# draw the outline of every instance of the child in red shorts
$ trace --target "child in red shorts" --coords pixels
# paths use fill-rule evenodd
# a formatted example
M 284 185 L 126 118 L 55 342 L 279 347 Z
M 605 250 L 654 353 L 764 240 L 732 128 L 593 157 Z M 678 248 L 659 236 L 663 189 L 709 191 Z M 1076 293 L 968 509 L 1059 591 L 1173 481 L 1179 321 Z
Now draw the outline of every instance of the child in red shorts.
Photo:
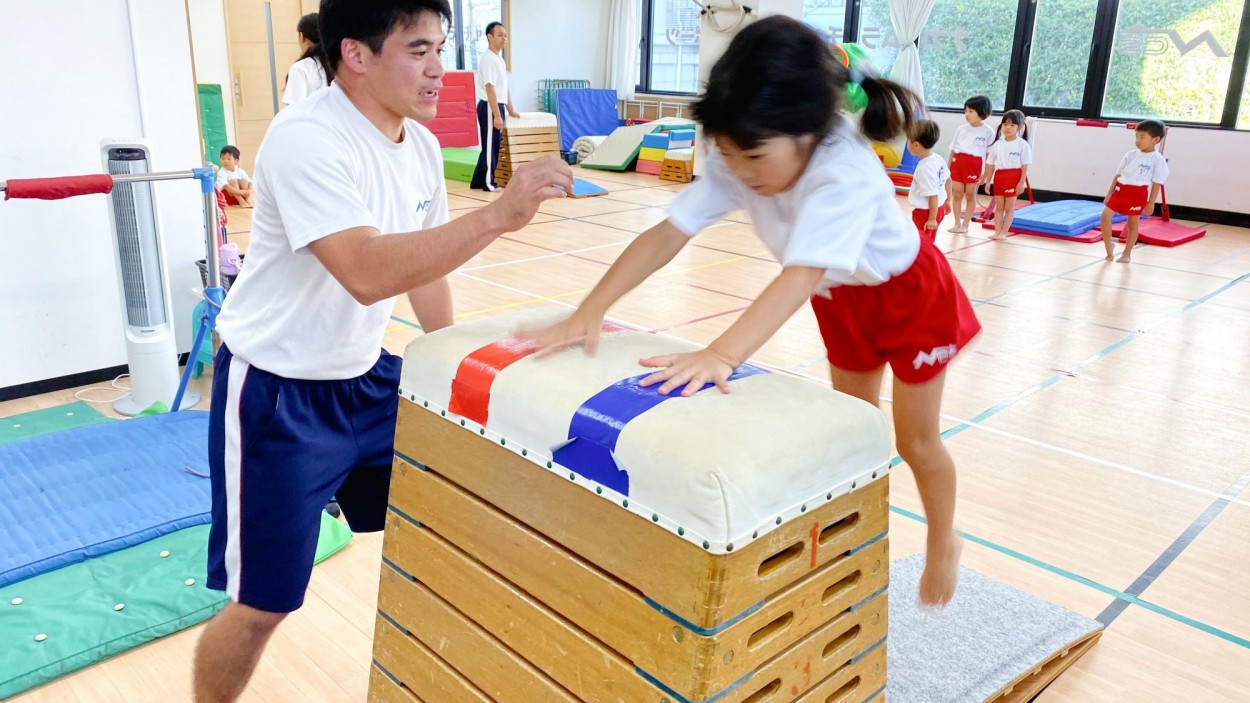
M 995 130 L 983 122 L 992 113 L 992 103 L 988 97 L 979 95 L 968 99 L 963 107 L 966 124 L 958 126 L 952 140 L 949 167 L 950 172 L 951 206 L 955 222 L 949 231 L 953 233 L 967 233 L 976 207 L 976 194 L 978 186 L 984 183 L 984 160 L 995 137 Z
M 1112 236 L 1112 220 L 1114 213 L 1128 216 L 1126 227 L 1126 245 L 1118 262 L 1129 264 L 1132 250 L 1138 238 L 1140 216 L 1151 214 L 1162 185 L 1166 182 L 1169 172 L 1167 161 L 1156 149 L 1165 134 L 1166 126 L 1157 120 L 1146 120 L 1137 125 L 1135 133 L 1135 149 L 1127 153 L 1120 163 L 1104 203 L 1101 228 L 1106 254 L 1105 261 L 1113 261 L 1114 247 Z
M 940 137 L 940 130 L 937 124 L 930 120 L 918 121 L 909 136 L 908 150 L 919 158 L 908 195 L 909 203 L 913 206 L 912 219 L 919 233 L 935 242 L 938 223 L 947 215 L 947 182 L 950 177 L 946 162 L 931 150 Z
M 992 184 L 995 201 L 995 231 L 991 239 L 1000 241 L 1007 239 L 1014 216 L 1016 199 L 1025 187 L 1028 169 L 1033 160 L 1032 148 L 1029 143 L 1025 116 L 1020 110 L 1011 110 L 1004 114 L 994 142 L 990 148 L 988 156 L 989 170 L 985 179 Z
M 920 580 L 919 599 L 924 604 L 945 604 L 955 592 L 962 541 L 954 530 L 957 471 L 940 435 L 939 412 L 947 364 L 981 330 L 972 308 L 945 257 L 928 238 L 918 235 L 898 207 L 890 180 L 866 141 L 886 141 L 914 129 L 913 119 L 924 103 L 906 88 L 872 75 L 852 74 L 835 59 L 818 33 L 799 21 L 778 14 L 758 20 L 739 32 L 712 68 L 705 89 L 692 108 L 708 145 L 704 175 L 682 191 L 669 207 L 667 219 L 635 238 L 569 319 L 521 335 L 542 350 L 579 344 L 594 352 L 605 315 L 615 302 L 671 261 L 697 235 L 732 210 L 746 209 L 758 236 L 784 268 L 730 327 L 703 350 L 642 359 L 640 364 L 656 369 L 640 385 L 688 397 L 710 384 L 730 393 L 729 375 L 767 342 L 809 298 L 823 337 L 835 389 L 878 406 L 885 365 L 893 369 L 892 408 L 899 452 L 914 474 L 927 516 L 926 566 Z M 840 112 L 850 81 L 861 84 L 870 102 L 858 127 Z

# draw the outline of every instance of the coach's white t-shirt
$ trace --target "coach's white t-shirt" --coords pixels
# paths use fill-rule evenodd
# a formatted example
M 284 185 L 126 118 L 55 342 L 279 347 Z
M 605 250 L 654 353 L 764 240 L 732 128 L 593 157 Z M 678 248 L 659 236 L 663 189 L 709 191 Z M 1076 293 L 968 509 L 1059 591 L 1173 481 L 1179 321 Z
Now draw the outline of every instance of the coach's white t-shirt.
M 478 101 L 487 101 L 485 86 L 489 84 L 493 86 L 497 103 L 507 105 L 509 98 L 509 78 L 505 61 L 499 54 L 487 50 L 480 53 L 477 73 L 476 88 Z
M 327 77 L 321 64 L 313 57 L 301 59 L 292 65 L 288 73 L 286 85 L 282 100 L 283 105 L 292 105 L 298 103 L 317 91 L 327 86 Z
M 843 118 L 834 135 L 818 146 L 803 174 L 792 188 L 775 196 L 759 196 L 728 171 L 717 149 L 709 148 L 703 176 L 681 192 L 668 209 L 668 219 L 681 231 L 692 237 L 730 211 L 740 208 L 748 211 L 758 236 L 783 266 L 806 266 L 826 269 L 821 289 L 842 285 L 876 285 L 907 270 L 917 258 L 920 245 L 919 234 L 897 205 L 893 184 L 853 122 Z
M 913 181 L 908 193 L 908 201 L 914 208 L 929 209 L 928 197 L 937 195 L 939 208 L 947 201 L 947 197 L 945 184 L 949 180 L 950 174 L 946 163 L 941 157 L 934 153 L 920 160 L 917 165 L 913 177 Z
M 440 149 L 435 137 L 424 127 L 409 119 L 401 143 L 392 142 L 359 112 L 337 84 L 277 114 L 258 151 L 255 175 L 257 200 L 253 216 L 251 240 L 241 274 L 229 292 L 217 323 L 222 339 L 234 355 L 258 368 L 288 378 L 316 380 L 350 379 L 367 372 L 377 360 L 382 338 L 394 305 L 393 298 L 368 306 L 359 304 L 308 249 L 309 244 L 325 236 L 356 227 L 372 227 L 387 235 L 441 226 L 449 220 Z
M 1169 169 L 1166 159 L 1156 150 L 1149 153 L 1134 149 L 1127 153 L 1121 162 L 1117 170 L 1117 181 L 1123 185 L 1144 186 L 1154 183 L 1164 184 L 1169 176 Z

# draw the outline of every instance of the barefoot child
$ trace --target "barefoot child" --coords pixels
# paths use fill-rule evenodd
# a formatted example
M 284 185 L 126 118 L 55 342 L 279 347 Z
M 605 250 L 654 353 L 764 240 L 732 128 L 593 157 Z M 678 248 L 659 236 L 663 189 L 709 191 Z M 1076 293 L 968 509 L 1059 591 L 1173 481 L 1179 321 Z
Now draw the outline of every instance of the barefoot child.
M 712 69 L 706 89 L 692 108 L 710 144 L 704 176 L 685 189 L 669 208 L 668 218 L 633 240 L 574 314 L 561 323 L 521 335 L 543 349 L 582 343 L 593 354 L 603 317 L 617 300 L 671 261 L 693 237 L 733 209 L 747 209 L 759 237 L 784 268 L 732 326 L 703 351 L 642 359 L 641 364 L 658 369 L 641 384 L 688 397 L 709 383 L 728 393 L 730 373 L 759 349 L 808 300 L 813 307 L 825 342 L 835 388 L 877 406 L 886 363 L 894 369 L 893 408 L 899 452 L 914 472 L 928 520 L 927 560 L 918 595 L 924 604 L 945 604 L 955 591 L 961 543 L 953 528 L 956 493 L 955 467 L 939 436 L 939 411 L 946 365 L 981 328 L 944 255 L 910 225 L 895 201 L 893 186 L 865 139 L 886 141 L 913 128 L 913 116 L 922 108 L 917 97 L 898 84 L 871 76 L 856 75 L 869 100 L 860 128 L 839 113 L 851 75 L 833 57 L 816 31 L 793 19 L 771 15 L 741 30 Z
M 1162 184 L 1166 183 L 1169 173 L 1167 161 L 1157 150 L 1166 130 L 1164 123 L 1154 120 L 1147 120 L 1138 124 L 1135 131 L 1135 149 L 1127 153 L 1118 167 L 1104 204 L 1101 228 L 1106 254 L 1106 261 L 1112 261 L 1114 254 L 1114 245 L 1112 237 L 1112 220 L 1114 213 L 1128 216 L 1126 227 L 1126 246 L 1119 259 L 1119 263 L 1129 263 L 1132 251 L 1138 238 L 1140 216 L 1151 214 Z
M 968 233 L 971 219 L 975 213 L 977 187 L 984 183 L 984 160 L 995 135 L 994 129 L 983 122 L 992 113 L 992 103 L 988 97 L 979 95 L 968 99 L 963 107 L 966 124 L 958 126 L 952 142 L 949 166 L 951 177 L 951 207 L 956 224 L 948 231 L 952 233 Z
M 1001 241 L 1007 239 L 1014 216 L 1016 198 L 1025 188 L 1029 165 L 1034 161 L 1031 146 L 1027 140 L 1028 136 L 1024 113 L 1018 110 L 1010 110 L 1003 116 L 996 138 L 990 148 L 988 155 L 989 170 L 985 177 L 986 181 L 992 183 L 995 202 L 995 232 L 990 239 Z
M 915 124 L 909 137 L 908 150 L 919 158 L 908 195 L 909 203 L 913 206 L 912 219 L 919 232 L 935 243 L 938 224 L 947 215 L 947 182 L 950 176 L 946 162 L 931 150 L 940 137 L 940 130 L 937 124 L 930 120 L 921 120 Z

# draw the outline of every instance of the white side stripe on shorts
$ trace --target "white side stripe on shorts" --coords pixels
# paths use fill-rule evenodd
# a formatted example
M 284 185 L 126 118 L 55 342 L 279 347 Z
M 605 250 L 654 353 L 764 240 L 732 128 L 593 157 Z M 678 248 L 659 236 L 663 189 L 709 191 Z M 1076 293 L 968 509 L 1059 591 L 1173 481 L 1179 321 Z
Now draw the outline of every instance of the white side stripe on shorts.
M 224 479 L 226 502 L 227 536 L 225 551 L 225 565 L 227 576 L 227 594 L 234 601 L 238 601 L 241 579 L 241 525 L 242 503 L 241 487 L 242 479 L 242 433 L 240 424 L 239 405 L 250 365 L 236 357 L 232 357 L 228 373 L 228 383 L 224 422 Z

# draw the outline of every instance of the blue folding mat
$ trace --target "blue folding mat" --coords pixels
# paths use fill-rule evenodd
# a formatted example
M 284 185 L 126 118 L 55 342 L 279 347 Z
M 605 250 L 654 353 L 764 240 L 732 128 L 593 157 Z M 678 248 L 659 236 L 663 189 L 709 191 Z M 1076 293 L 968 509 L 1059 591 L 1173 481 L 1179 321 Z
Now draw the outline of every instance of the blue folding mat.
M 1012 228 L 1062 236 L 1075 236 L 1089 231 L 1099 226 L 1104 206 L 1102 202 L 1081 200 L 1062 200 L 1035 204 L 1016 211 L 1012 224 Z M 1121 222 L 1126 220 L 1126 216 L 1116 215 L 1112 222 Z
M 211 495 L 207 456 L 208 413 L 187 411 L 73 429 L 0 446 L 0 533 L 6 537 L 0 555 L 0 587 L 93 557 L 107 554 L 188 527 L 210 522 Z
M 560 137 L 561 151 L 567 152 L 572 150 L 573 143 L 579 138 L 585 136 L 609 136 L 619 125 L 617 95 L 616 91 L 608 89 L 559 89 L 556 94 L 558 109 L 558 128 Z

